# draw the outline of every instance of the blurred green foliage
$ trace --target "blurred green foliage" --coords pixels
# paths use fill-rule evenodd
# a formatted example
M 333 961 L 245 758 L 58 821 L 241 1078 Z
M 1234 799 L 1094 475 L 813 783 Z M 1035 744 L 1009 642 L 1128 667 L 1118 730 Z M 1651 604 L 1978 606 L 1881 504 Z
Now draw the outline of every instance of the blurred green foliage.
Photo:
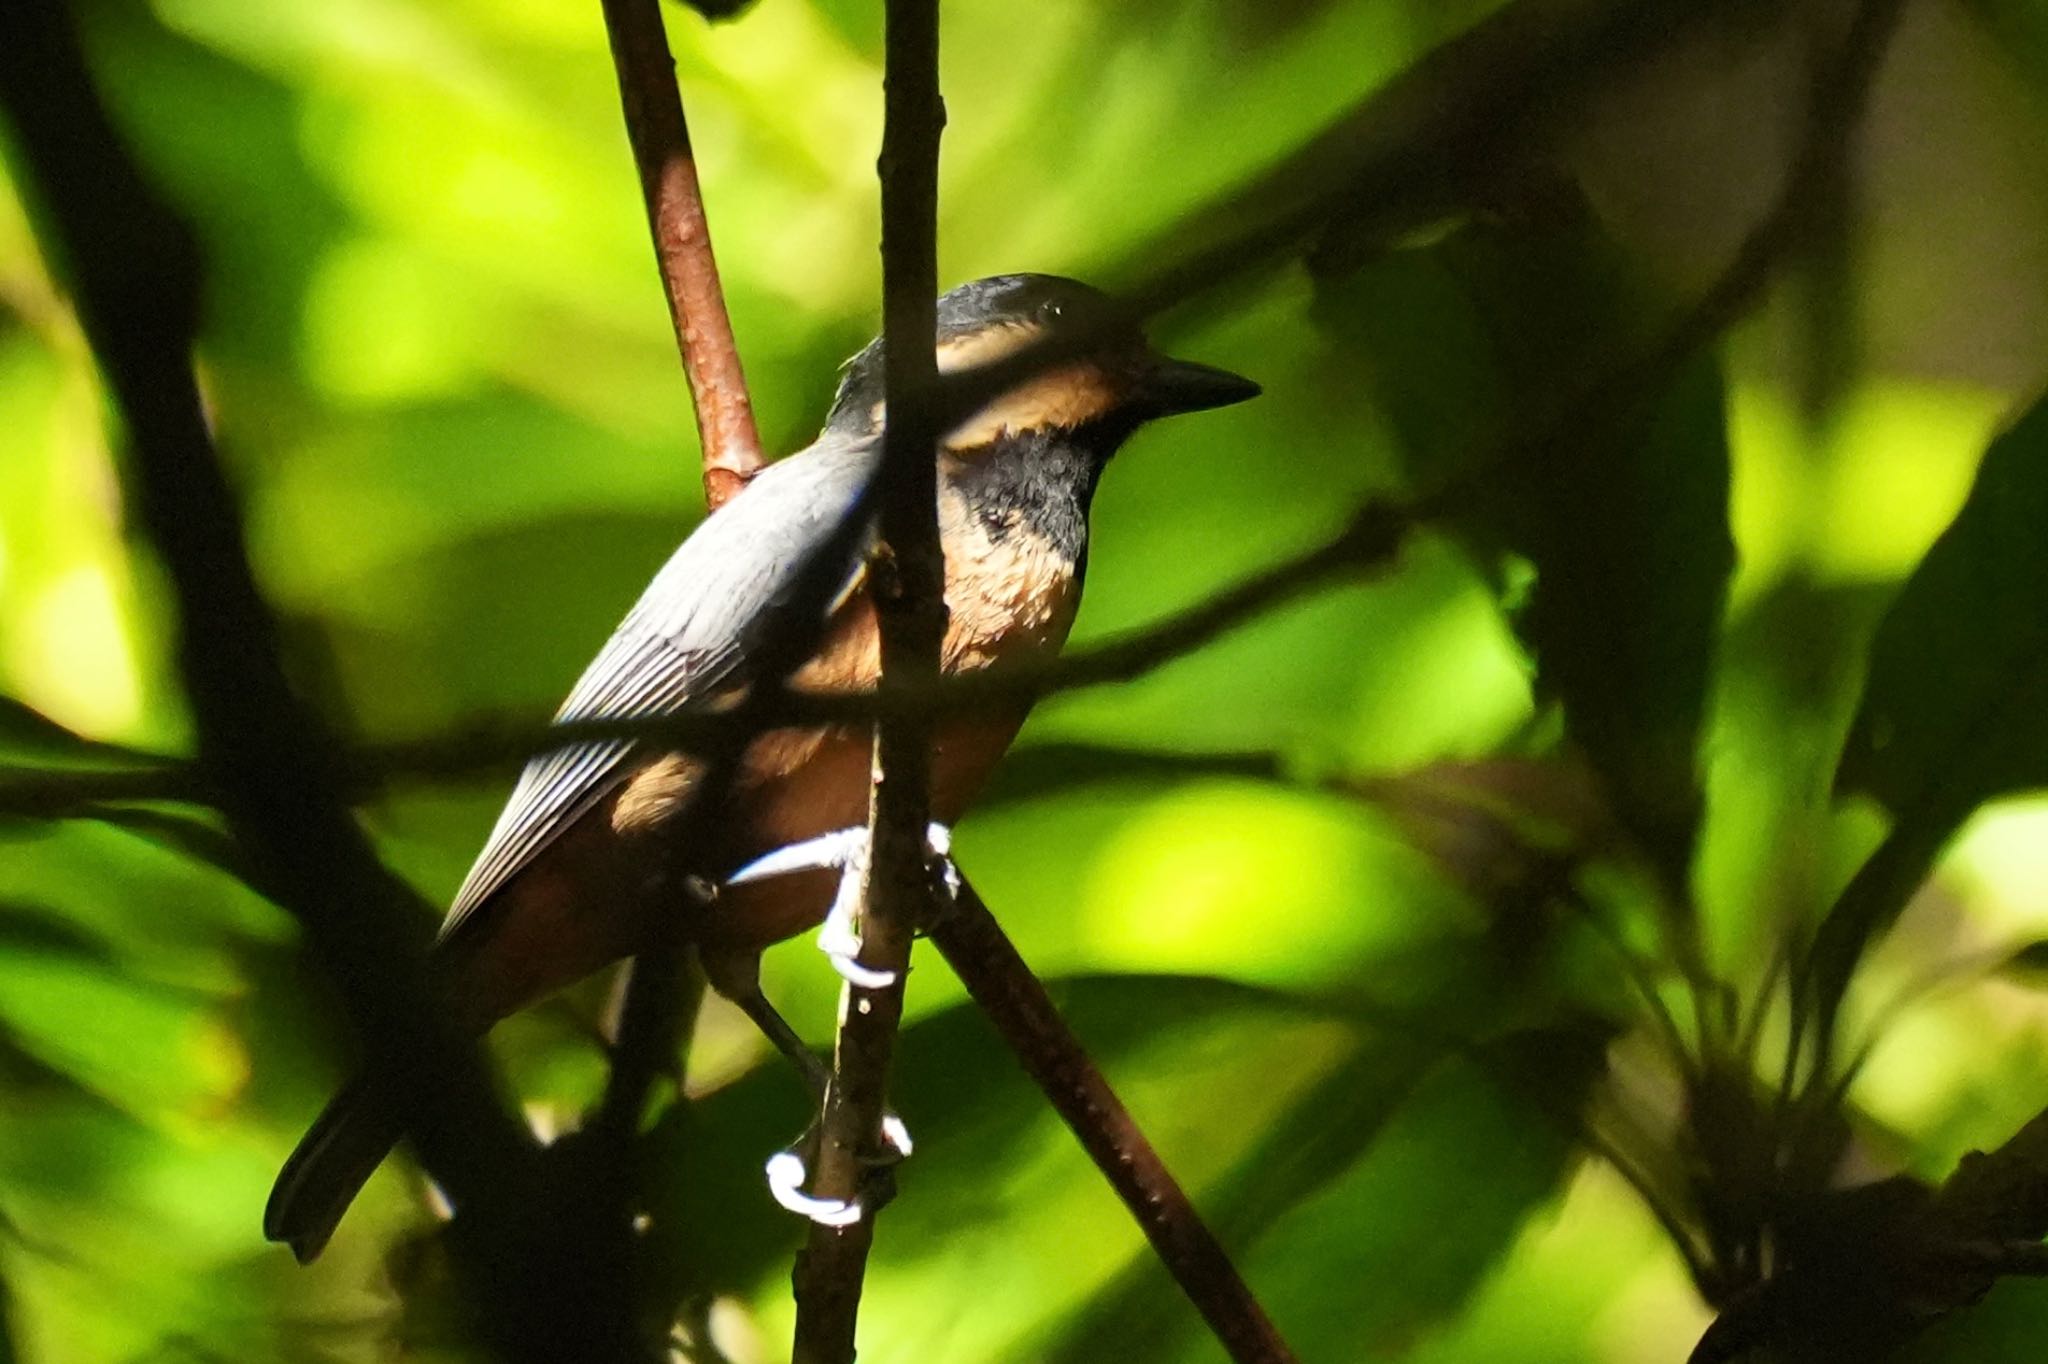
M 1844 1177 L 1905 1170 L 1934 1181 L 2048 1104 L 2048 1012 L 2036 977 L 1974 970 L 2048 936 L 2048 806 L 2041 802 L 2043 408 L 1980 454 L 2048 376 L 2048 130 L 2041 22 L 2026 3 L 1913 7 L 1876 92 L 1839 269 L 1808 271 L 1631 411 L 1535 442 L 1525 465 L 1475 469 L 1470 452 L 1549 420 L 1559 398 L 1682 308 L 1768 201 L 1803 114 L 1803 28 L 1739 15 L 1645 64 L 1602 74 L 1532 181 L 1332 279 L 1288 265 L 1167 317 L 1169 347 L 1258 377 L 1265 400 L 1147 433 L 1118 462 L 1099 499 L 1083 638 L 1150 621 L 1329 533 L 1365 496 L 1471 483 L 1471 503 L 1409 545 L 1396 572 L 1307 598 L 1139 682 L 1048 703 L 1019 743 L 1269 755 L 1276 781 L 1108 767 L 1064 789 L 1004 780 L 960 831 L 959 855 L 1307 1359 L 1479 1364 L 1682 1360 L 1710 1316 L 1641 1189 L 1691 1218 L 1726 1189 L 1657 1011 L 1690 1055 L 1735 1055 L 1742 1093 L 1775 1085 L 1789 1019 L 1771 963 L 1813 931 L 1870 849 L 1914 818 L 1947 853 L 1857 968 L 1843 1019 L 1856 1073 Z M 700 509 L 692 435 L 594 2 L 99 0 L 78 7 L 101 86 L 146 165 L 201 232 L 211 272 L 201 373 L 302 685 L 353 733 L 428 735 L 487 713 L 544 714 Z M 394 1163 L 314 1270 L 261 1243 L 257 1215 L 277 1164 L 345 1064 L 346 1041 L 284 915 L 242 884 L 207 817 L 162 806 L 98 820 L 0 822 L 0 1341 L 32 1362 L 459 1357 L 417 1177 Z M 942 275 L 1034 268 L 1100 279 L 1499 7 L 1483 0 L 1056 0 L 947 8 Z M 884 1223 L 863 1316 L 864 1358 L 971 1361 L 1220 1359 L 1091 1168 L 935 960 L 914 978 L 896 1096 L 920 1143 Z M 729 25 L 668 13 L 736 329 L 771 446 L 801 446 L 875 317 L 880 15 L 873 0 L 762 0 Z M 90 358 L 17 195 L 0 187 L 0 690 L 35 709 L 0 713 L 8 764 L 105 762 L 88 740 L 171 750 L 185 743 L 155 566 L 126 523 Z M 661 1119 L 673 1263 L 735 1361 L 781 1357 L 796 1229 L 767 1202 L 758 1164 L 806 1121 L 802 1093 L 733 1016 L 714 1005 L 692 1063 L 696 1102 Z M 457 884 L 503 793 L 496 781 L 396 791 L 364 812 L 390 862 L 436 898 Z M 504 1025 L 493 1041 L 538 1117 L 572 1117 L 602 1085 L 597 984 Z M 2048 1328 L 2048 1292 L 2011 1282 L 1912 1346 L 1925 1361 L 2033 1359 Z M 768 990 L 813 1038 L 828 1035 L 837 983 L 800 944 L 770 956 Z M 1804 347 L 1819 317 L 1851 361 L 1816 409 Z M 1731 984 L 1752 1037 L 1723 1018 L 1705 973 Z

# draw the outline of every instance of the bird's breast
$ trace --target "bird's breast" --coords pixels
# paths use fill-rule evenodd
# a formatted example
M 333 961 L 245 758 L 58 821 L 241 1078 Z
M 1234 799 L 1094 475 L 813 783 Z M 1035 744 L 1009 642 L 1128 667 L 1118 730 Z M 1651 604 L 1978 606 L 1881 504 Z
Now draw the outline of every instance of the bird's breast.
M 700 874 L 716 879 L 768 851 L 866 821 L 871 778 L 871 742 L 866 726 L 773 730 L 752 742 L 719 809 L 705 810 L 689 798 L 703 775 L 701 764 L 679 753 L 648 754 L 616 789 L 498 894 L 491 934 L 468 934 L 450 969 L 463 980 L 466 1007 L 480 1025 L 630 952 L 687 904 L 664 849 L 685 852 Z M 1078 562 L 1024 517 L 971 513 L 956 497 L 943 504 L 948 627 L 942 648 L 942 668 L 952 675 L 1051 656 L 1064 644 L 1079 602 Z M 832 895 L 831 876 L 823 873 L 793 875 L 729 888 L 703 910 L 690 930 L 704 949 L 752 951 L 803 931 L 820 921 Z M 948 717 L 933 735 L 932 803 L 934 818 L 951 824 L 978 794 L 1024 720 L 1028 703 Z M 865 590 L 856 590 L 839 606 L 816 653 L 792 678 L 800 689 L 867 691 L 879 678 L 879 641 L 874 604 Z
M 941 665 L 950 676 L 1054 655 L 1068 636 L 1078 605 L 1080 581 L 1076 562 L 1024 527 L 988 527 L 970 518 L 950 518 L 945 526 L 947 627 Z M 738 785 L 745 811 L 737 823 L 748 846 L 735 850 L 740 861 L 866 820 L 871 779 L 871 741 L 865 728 L 843 727 L 820 730 L 783 730 L 764 736 L 751 747 Z M 1028 703 L 1015 703 L 947 718 L 935 730 L 932 771 L 932 816 L 945 824 L 958 819 L 985 784 L 1027 715 Z M 827 879 L 795 876 L 728 890 L 707 926 L 706 938 L 765 945 L 817 923 L 831 894 Z M 863 590 L 849 598 L 816 656 L 792 679 L 804 689 L 867 690 L 879 676 L 879 638 L 873 601 Z
M 1064 643 L 1079 605 L 1080 566 L 1070 550 L 1042 532 L 1023 511 L 1010 509 L 993 518 L 961 509 L 945 519 L 944 538 L 947 554 L 946 595 L 949 618 L 942 659 L 946 672 L 970 672 L 999 662 L 1055 654 Z

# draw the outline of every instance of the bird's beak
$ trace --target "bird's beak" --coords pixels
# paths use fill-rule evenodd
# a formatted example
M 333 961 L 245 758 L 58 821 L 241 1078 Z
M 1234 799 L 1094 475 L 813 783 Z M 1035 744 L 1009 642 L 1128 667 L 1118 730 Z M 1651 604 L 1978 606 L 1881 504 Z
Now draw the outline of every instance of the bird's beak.
M 1185 413 L 1232 405 L 1259 396 L 1262 390 L 1259 384 L 1226 370 L 1198 363 L 1160 356 L 1142 382 L 1143 397 L 1162 415 Z

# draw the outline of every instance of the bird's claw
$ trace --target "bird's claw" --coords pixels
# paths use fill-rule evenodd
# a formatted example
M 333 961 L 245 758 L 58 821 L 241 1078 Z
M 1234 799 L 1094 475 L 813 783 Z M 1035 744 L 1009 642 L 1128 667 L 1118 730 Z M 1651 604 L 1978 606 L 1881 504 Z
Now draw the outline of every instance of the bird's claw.
M 866 839 L 865 827 L 849 827 L 780 847 L 750 862 L 726 878 L 727 884 L 741 884 L 808 870 L 845 868 L 857 856 Z
M 802 1187 L 808 1178 L 805 1162 L 793 1149 L 777 1152 L 767 1161 L 765 1172 L 771 1196 L 783 1209 L 823 1226 L 840 1228 L 856 1224 L 865 1214 L 860 1201 L 814 1197 L 804 1192 Z
M 799 1149 L 815 1145 L 816 1128 L 794 1147 L 778 1152 L 766 1162 L 765 1173 L 771 1195 L 782 1208 L 819 1225 L 840 1229 L 855 1224 L 865 1216 L 870 1206 L 880 1206 L 893 1186 L 884 1184 L 881 1197 L 872 1199 L 865 1191 L 850 1200 L 817 1197 L 803 1191 L 809 1177 L 807 1164 Z M 883 1115 L 880 1132 L 884 1150 L 869 1161 L 875 1173 L 885 1172 L 913 1153 L 913 1145 L 907 1126 L 892 1112 Z
M 835 868 L 842 873 L 838 887 L 816 941 L 841 978 L 860 989 L 880 989 L 896 983 L 897 973 L 868 967 L 859 961 L 862 942 L 858 926 L 859 896 L 870 848 L 866 828 L 851 826 L 777 849 L 743 867 L 727 879 L 729 884 L 740 884 L 803 871 Z M 951 858 L 951 830 L 936 821 L 927 827 L 927 848 L 940 865 L 945 886 L 952 891 L 960 882 Z
M 870 968 L 858 960 L 862 945 L 858 924 L 860 892 L 870 851 L 866 828 L 845 828 L 783 847 L 749 863 L 726 879 L 730 886 L 806 871 L 836 868 L 842 876 L 816 941 L 842 978 L 858 988 L 878 989 L 895 983 L 898 973 Z M 907 1127 L 895 1114 L 885 1114 L 880 1122 L 880 1150 L 868 1160 L 871 1186 L 850 1200 L 817 1197 L 805 1191 L 810 1166 L 802 1151 L 816 1147 L 816 1127 L 793 1147 L 775 1154 L 764 1166 L 770 1194 L 781 1207 L 817 1224 L 837 1228 L 855 1224 L 890 1195 L 887 1171 L 912 1153 L 913 1143 Z M 934 822 L 927 829 L 927 845 L 947 888 L 959 885 L 950 855 L 951 835 L 948 827 Z

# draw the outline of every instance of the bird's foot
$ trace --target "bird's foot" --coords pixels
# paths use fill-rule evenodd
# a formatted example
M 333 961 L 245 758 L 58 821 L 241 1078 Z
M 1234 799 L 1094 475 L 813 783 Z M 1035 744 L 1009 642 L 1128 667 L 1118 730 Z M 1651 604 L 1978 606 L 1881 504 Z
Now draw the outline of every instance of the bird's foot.
M 809 1178 L 808 1164 L 802 1151 L 816 1149 L 819 1131 L 815 1125 L 799 1142 L 771 1157 L 764 1168 L 771 1195 L 782 1208 L 820 1225 L 836 1228 L 850 1226 L 881 1207 L 893 1194 L 893 1167 L 910 1156 L 914 1147 L 907 1128 L 895 1114 L 884 1114 L 880 1130 L 880 1151 L 868 1159 L 860 1191 L 852 1199 L 820 1198 L 803 1190 Z
M 862 989 L 881 989 L 896 982 L 896 972 L 869 968 L 858 960 L 862 945 L 858 922 L 861 885 L 870 853 L 866 828 L 852 826 L 780 848 L 744 866 L 728 878 L 727 884 L 741 884 L 793 873 L 821 869 L 840 870 L 840 882 L 816 941 L 843 979 Z M 958 875 L 950 856 L 951 834 L 949 826 L 934 822 L 927 827 L 927 847 L 947 888 L 958 887 Z

